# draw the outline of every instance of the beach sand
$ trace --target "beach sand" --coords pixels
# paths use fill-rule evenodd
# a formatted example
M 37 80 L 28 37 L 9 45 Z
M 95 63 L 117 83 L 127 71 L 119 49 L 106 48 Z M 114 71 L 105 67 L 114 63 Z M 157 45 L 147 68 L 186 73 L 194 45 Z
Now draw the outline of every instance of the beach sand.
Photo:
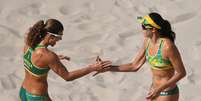
M 72 57 L 70 62 L 63 61 L 66 67 L 70 71 L 85 67 L 89 64 L 94 63 L 97 55 L 98 55 L 105 60 L 109 59 L 116 65 L 124 63 L 128 63 L 132 61 L 142 44 L 143 36 L 140 25 L 136 21 L 137 16 L 142 16 L 147 14 L 152 11 L 158 12 L 165 18 L 171 22 L 173 28 L 176 33 L 176 44 L 178 47 L 187 71 L 187 76 L 178 83 L 180 90 L 180 101 L 201 101 L 201 72 L 199 69 L 201 65 L 201 31 L 200 27 L 201 21 L 201 1 L 199 0 L 0 0 L 0 48 L 0 90 L 1 92 L 0 97 L 1 101 L 19 101 L 18 93 L 24 78 L 24 71 L 23 66 L 22 53 L 24 41 L 24 32 L 38 20 L 46 20 L 49 18 L 54 18 L 59 20 L 63 23 L 65 28 L 64 33 L 63 40 L 57 43 L 57 45 L 50 49 L 57 53 Z M 137 73 L 114 73 L 108 72 L 92 77 L 93 73 L 90 74 L 82 78 L 69 82 L 67 82 L 53 72 L 51 71 L 48 76 L 49 90 L 49 94 L 53 101 L 144 101 L 151 83 L 151 75 L 150 66 L 146 63 Z

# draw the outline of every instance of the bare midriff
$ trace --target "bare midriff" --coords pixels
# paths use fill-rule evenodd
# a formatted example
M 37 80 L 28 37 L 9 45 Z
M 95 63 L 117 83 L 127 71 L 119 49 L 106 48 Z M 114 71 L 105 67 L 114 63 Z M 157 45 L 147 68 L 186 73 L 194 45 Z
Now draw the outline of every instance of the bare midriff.
M 48 94 L 47 90 L 48 92 L 47 76 L 47 75 L 40 77 L 36 77 L 32 75 L 27 71 L 25 69 L 25 78 L 22 85 L 24 89 L 25 88 L 29 93 L 36 95 L 46 95 Z
M 174 69 L 172 68 L 173 69 L 163 70 L 158 70 L 152 69 L 153 78 L 151 79 L 153 80 L 152 85 L 153 88 L 158 87 L 165 83 L 169 80 L 171 79 L 174 74 Z M 170 85 L 168 88 L 164 89 L 167 90 L 168 90 L 173 88 L 177 85 L 175 84 Z

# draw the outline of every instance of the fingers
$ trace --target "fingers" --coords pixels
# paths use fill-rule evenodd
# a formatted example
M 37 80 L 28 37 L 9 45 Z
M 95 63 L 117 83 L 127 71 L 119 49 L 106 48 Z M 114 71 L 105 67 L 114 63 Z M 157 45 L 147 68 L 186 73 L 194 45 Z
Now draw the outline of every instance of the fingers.
M 158 96 L 157 95 L 155 91 L 151 91 L 151 93 L 150 91 L 146 97 L 146 99 L 154 99 Z
M 100 57 L 98 56 L 97 55 L 96 61 L 98 62 L 102 61 Z
M 103 68 L 111 66 L 112 62 L 110 61 L 102 61 L 101 64 Z
M 97 76 L 95 75 L 102 73 L 100 72 L 104 72 L 107 71 L 108 67 L 110 67 L 112 63 L 111 61 L 102 61 L 102 59 L 98 56 L 97 56 L 96 60 L 97 64 L 96 62 L 96 67 L 95 71 L 98 71 L 94 74 L 93 75 L 93 76 Z
M 96 60 L 100 66 L 100 68 L 98 68 L 96 73 L 92 75 L 95 76 L 101 73 L 101 72 L 108 71 L 105 69 L 107 69 L 111 66 L 112 62 L 110 61 L 102 61 L 99 57 L 99 55 Z
M 111 67 L 107 67 L 103 68 L 99 70 L 96 70 L 98 71 L 94 74 L 92 75 L 94 76 L 98 75 L 98 74 L 108 71 L 106 70 L 110 68 Z
M 147 96 L 146 95 L 146 99 L 151 99 L 152 97 L 153 92 L 149 92 Z
M 102 68 L 104 68 L 109 66 L 113 63 L 110 61 L 102 61 L 100 57 L 98 56 L 97 55 L 96 62 L 97 62 L 99 66 L 100 64 Z

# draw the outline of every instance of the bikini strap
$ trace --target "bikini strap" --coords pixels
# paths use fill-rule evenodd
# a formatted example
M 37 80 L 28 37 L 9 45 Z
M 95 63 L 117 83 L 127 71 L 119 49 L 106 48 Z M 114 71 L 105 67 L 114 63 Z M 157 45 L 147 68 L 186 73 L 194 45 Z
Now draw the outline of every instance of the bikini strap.
M 150 43 L 150 39 L 148 39 L 148 43 L 146 45 L 146 54 L 148 57 L 148 52 Z
M 163 45 L 163 41 L 164 40 L 160 39 L 160 43 L 159 48 L 157 53 L 158 57 L 161 57 L 162 59 L 162 54 L 161 50 Z

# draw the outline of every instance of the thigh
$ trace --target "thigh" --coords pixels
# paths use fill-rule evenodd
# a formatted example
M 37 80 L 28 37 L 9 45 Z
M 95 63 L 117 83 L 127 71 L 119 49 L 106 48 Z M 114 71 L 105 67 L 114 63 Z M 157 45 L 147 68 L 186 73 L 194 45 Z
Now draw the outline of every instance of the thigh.
M 179 94 L 173 94 L 175 95 L 164 96 L 160 96 L 156 98 L 156 101 L 178 101 L 179 97 Z

